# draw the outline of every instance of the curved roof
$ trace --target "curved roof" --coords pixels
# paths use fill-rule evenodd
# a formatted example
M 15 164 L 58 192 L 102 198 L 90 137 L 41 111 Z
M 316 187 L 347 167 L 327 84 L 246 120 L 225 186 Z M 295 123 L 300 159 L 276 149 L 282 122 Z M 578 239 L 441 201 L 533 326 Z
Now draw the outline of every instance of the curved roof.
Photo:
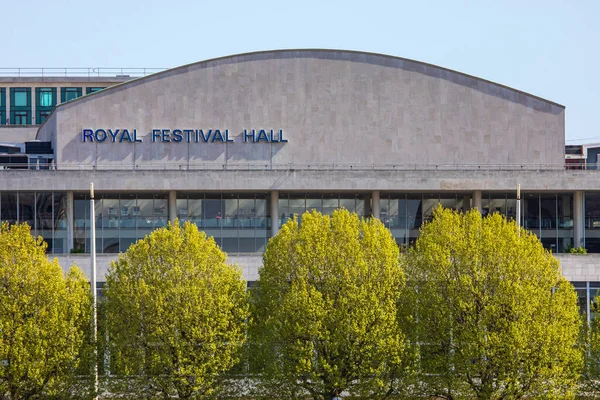
M 102 91 L 89 94 L 65 103 L 60 104 L 56 108 L 67 106 L 94 96 L 105 95 L 123 88 L 141 84 L 147 81 L 158 79 L 163 77 L 185 72 L 191 68 L 207 68 L 225 64 L 239 63 L 272 59 L 301 58 L 315 58 L 373 64 L 386 67 L 394 67 L 417 72 L 448 80 L 478 90 L 478 83 L 486 83 L 496 87 L 500 90 L 506 90 L 553 105 L 565 108 L 564 105 L 543 98 L 505 85 L 447 68 L 411 59 L 383 54 L 351 50 L 323 49 L 282 49 L 278 50 L 268 50 L 230 55 L 196 62 L 173 68 L 153 74 L 124 82 L 107 88 Z

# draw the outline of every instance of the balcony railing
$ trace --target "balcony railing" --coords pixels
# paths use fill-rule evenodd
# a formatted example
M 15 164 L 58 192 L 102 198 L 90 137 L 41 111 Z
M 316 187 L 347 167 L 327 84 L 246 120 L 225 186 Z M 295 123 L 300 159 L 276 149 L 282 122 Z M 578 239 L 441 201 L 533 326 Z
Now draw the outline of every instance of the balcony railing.
M 166 68 L 136 68 L 104 67 L 96 68 L 88 67 L 80 68 L 0 68 L 0 77 L 76 77 L 95 78 L 99 77 L 126 78 L 142 77 L 168 69 Z
M 152 171 L 164 170 L 173 171 L 263 171 L 267 170 L 284 171 L 408 171 L 551 171 L 572 170 L 571 166 L 563 164 L 418 164 L 388 164 L 334 163 L 280 163 L 258 162 L 231 162 L 227 163 L 211 162 L 158 162 L 87 164 L 65 163 L 58 164 L 54 163 L 37 163 L 33 161 L 25 164 L 13 163 L 0 164 L 0 169 L 24 170 L 115 171 L 147 170 Z M 600 171 L 600 164 L 586 164 L 586 170 L 595 170 Z

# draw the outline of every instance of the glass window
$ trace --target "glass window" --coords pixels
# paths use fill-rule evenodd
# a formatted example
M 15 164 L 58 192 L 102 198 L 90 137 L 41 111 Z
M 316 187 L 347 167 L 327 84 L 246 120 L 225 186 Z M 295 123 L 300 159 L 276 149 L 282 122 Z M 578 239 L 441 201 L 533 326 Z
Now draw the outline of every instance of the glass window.
M 12 124 L 15 125 L 27 125 L 31 122 L 29 122 L 30 118 L 29 119 L 30 113 L 27 111 L 11 111 L 12 117 Z
M 94 93 L 103 89 L 105 88 L 103 87 L 87 87 L 86 90 L 86 94 L 89 94 Z
M 38 95 L 37 106 L 42 107 L 51 107 L 55 106 L 54 93 L 55 89 L 53 88 L 38 88 Z
M 20 87 L 22 88 L 10 88 L 11 102 L 11 107 L 31 107 L 31 88 L 26 88 Z
M 51 113 L 51 111 L 40 111 L 39 114 L 37 123 L 39 124 L 43 124 Z
M 14 104 L 12 105 L 19 107 L 24 107 L 28 106 L 27 97 L 27 93 L 25 92 L 20 92 L 20 91 L 14 93 Z
M 3 191 L 0 196 L 0 219 L 3 221 L 8 221 L 9 223 L 13 223 L 17 222 L 17 192 L 9 192 Z
M 65 102 L 73 100 L 81 96 L 82 94 L 82 88 L 78 87 L 64 87 L 62 88 L 61 89 L 61 102 Z
M 322 205 L 322 213 L 328 215 L 332 215 L 334 211 L 340 207 L 340 203 L 339 200 L 338 195 L 325 195 L 323 196 Z

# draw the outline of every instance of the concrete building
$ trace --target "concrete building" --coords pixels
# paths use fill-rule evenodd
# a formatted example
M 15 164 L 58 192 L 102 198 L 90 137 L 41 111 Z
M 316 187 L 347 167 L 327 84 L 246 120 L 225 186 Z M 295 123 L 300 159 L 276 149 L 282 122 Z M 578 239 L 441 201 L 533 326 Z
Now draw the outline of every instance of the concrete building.
M 561 259 L 564 274 L 578 286 L 583 305 L 600 285 L 600 255 L 565 255 L 571 247 L 583 246 L 600 254 L 600 190 L 597 170 L 565 168 L 565 106 L 499 84 L 429 64 L 385 55 L 335 50 L 283 50 L 236 55 L 196 63 L 134 79 L 122 76 L 112 81 L 62 81 L 53 83 L 27 78 L 0 78 L 1 93 L 10 93 L 11 109 L 3 96 L 0 110 L 10 116 L 10 125 L 0 129 L 0 141 L 23 158 L 6 160 L 0 179 L 0 212 L 2 220 L 29 222 L 35 232 L 44 237 L 65 268 L 74 261 L 89 273 L 89 216 L 96 219 L 100 282 L 111 260 L 144 235 L 174 219 L 190 220 L 215 238 L 232 260 L 240 265 L 247 280 L 254 282 L 266 243 L 288 217 L 314 208 L 328 214 L 341 205 L 362 215 L 372 215 L 383 220 L 401 246 L 416 240 L 419 228 L 438 203 L 457 209 L 479 208 L 484 214 L 497 211 L 513 219 L 516 215 L 516 185 L 522 184 L 522 223 Z M 92 88 L 114 85 L 58 105 L 48 114 L 39 114 L 32 100 L 30 112 L 42 126 L 12 127 L 23 115 L 15 113 L 18 88 L 36 88 L 56 86 L 55 96 L 69 87 Z M 90 181 L 96 186 L 96 209 L 91 214 L 87 193 Z M 46 150 L 42 162 L 23 143 L 35 139 L 30 148 Z

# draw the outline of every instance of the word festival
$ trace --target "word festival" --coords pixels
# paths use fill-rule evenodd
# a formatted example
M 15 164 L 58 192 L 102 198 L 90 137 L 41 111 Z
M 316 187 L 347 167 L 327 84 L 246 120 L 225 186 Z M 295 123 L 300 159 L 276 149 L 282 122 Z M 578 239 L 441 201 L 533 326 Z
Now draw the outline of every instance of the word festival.
M 229 130 L 210 129 L 206 130 L 200 129 L 152 129 L 151 133 L 146 134 L 146 137 L 150 139 L 152 143 L 168 143 L 172 142 L 177 143 L 181 142 L 188 143 L 230 143 L 235 142 L 234 138 L 230 136 Z M 140 143 L 144 141 L 142 136 L 138 137 L 137 129 L 83 129 L 81 133 L 82 142 L 136 143 Z M 252 129 L 248 130 L 244 129 L 240 134 L 239 137 L 243 143 L 285 143 L 289 141 L 283 138 L 283 130 Z

